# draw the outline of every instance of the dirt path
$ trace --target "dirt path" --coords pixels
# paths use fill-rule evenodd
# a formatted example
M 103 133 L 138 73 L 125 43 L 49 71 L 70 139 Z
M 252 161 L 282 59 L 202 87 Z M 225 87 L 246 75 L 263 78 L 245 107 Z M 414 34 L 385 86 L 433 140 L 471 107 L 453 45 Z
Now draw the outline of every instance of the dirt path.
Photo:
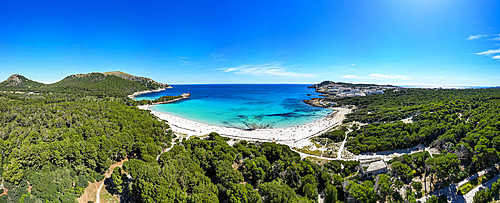
M 8 189 L 4 187 L 3 188 L 4 192 L 0 194 L 0 196 L 5 195 L 7 195 Z M 2 183 L 2 185 L 3 185 L 3 184 Z
M 100 192 L 104 184 L 105 179 L 110 177 L 114 169 L 114 168 L 123 166 L 123 163 L 129 159 L 127 157 L 119 162 L 117 162 L 111 165 L 104 175 L 106 177 L 102 181 L 91 183 L 89 185 L 85 190 L 84 194 L 81 197 L 77 198 L 77 199 L 79 203 L 86 203 L 89 201 L 95 201 L 95 203 L 99 203 L 100 201 Z
M 337 157 L 340 158 L 341 158 L 341 154 L 344 147 L 349 133 L 353 131 L 350 129 L 345 133 L 345 135 L 346 133 L 345 138 L 342 143 L 340 147 L 339 148 L 338 152 L 337 153 Z
M 110 168 L 106 171 L 104 180 L 99 182 L 99 186 L 95 192 L 96 196 L 95 197 L 95 203 L 100 203 L 100 194 L 101 190 L 104 185 L 104 181 L 105 179 L 110 177 L 115 167 L 122 167 L 124 162 L 129 160 L 127 158 L 125 159 L 110 166 Z M 170 150 L 172 147 L 165 149 L 157 156 L 157 160 L 158 160 L 161 154 Z M 86 200 L 80 201 L 80 199 L 79 198 L 79 203 L 88 203 L 86 202 L 91 201 L 93 200 L 84 201 Z M 85 196 L 85 193 L 87 193 L 87 189 L 84 194 L 83 196 L 82 194 L 82 197 Z M 88 194 L 87 196 L 89 196 Z
M 172 146 L 168 148 L 162 150 L 158 156 L 157 154 L 156 160 L 158 161 L 161 155 L 162 154 L 169 151 L 174 145 L 173 143 Z M 172 138 L 172 144 L 173 142 L 174 138 L 173 140 Z
M 100 192 L 102 188 L 104 185 L 104 179 L 97 190 L 96 195 L 96 199 L 95 203 L 100 203 Z M 106 175 L 105 179 L 108 178 L 109 178 L 107 174 Z

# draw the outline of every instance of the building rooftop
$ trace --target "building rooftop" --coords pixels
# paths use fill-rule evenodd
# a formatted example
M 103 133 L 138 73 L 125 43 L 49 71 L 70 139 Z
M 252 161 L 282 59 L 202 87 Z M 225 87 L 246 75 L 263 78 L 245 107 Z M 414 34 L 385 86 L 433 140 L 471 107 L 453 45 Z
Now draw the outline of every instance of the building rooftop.
M 379 170 L 385 168 L 387 168 L 387 163 L 386 165 L 385 161 L 381 160 L 377 160 L 377 161 L 370 162 L 368 165 L 368 167 L 366 171 L 364 172 L 370 172 Z

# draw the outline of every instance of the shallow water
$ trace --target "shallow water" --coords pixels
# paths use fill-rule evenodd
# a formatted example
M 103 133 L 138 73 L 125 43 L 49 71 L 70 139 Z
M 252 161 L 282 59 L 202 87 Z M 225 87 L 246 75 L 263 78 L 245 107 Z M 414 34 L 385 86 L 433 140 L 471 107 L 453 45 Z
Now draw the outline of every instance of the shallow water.
M 294 126 L 309 123 L 327 116 L 333 110 L 315 107 L 303 103 L 303 100 L 312 98 L 318 95 L 312 88 L 306 88 L 310 85 L 296 84 L 272 84 L 244 85 L 172 85 L 173 89 L 168 89 L 165 91 L 146 94 L 137 96 L 136 100 L 150 99 L 155 99 L 165 95 L 174 96 L 189 92 L 192 97 L 174 103 L 155 105 L 150 108 L 153 110 L 162 112 L 187 119 L 212 125 L 245 129 L 268 128 L 280 128 Z M 310 94 L 313 96 L 306 96 Z

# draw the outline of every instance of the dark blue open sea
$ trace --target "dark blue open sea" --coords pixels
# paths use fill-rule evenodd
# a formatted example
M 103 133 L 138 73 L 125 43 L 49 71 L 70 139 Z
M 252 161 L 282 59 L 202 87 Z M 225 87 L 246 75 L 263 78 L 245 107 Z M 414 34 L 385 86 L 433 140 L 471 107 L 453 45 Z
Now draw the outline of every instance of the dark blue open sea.
M 217 85 L 211 84 L 209 85 L 172 85 L 173 89 L 168 89 L 165 91 L 140 95 L 136 98 L 137 100 L 150 99 L 155 99 L 165 95 L 174 96 L 189 92 L 192 97 L 173 103 L 156 105 L 151 107 L 151 109 L 157 111 L 195 121 L 218 126 L 230 127 L 242 129 L 259 128 L 278 128 L 294 126 L 304 124 L 318 120 L 328 115 L 333 110 L 315 107 L 303 103 L 304 100 L 319 96 L 312 88 L 306 88 L 310 85 L 298 84 L 230 84 Z M 306 96 L 310 94 L 313 96 Z

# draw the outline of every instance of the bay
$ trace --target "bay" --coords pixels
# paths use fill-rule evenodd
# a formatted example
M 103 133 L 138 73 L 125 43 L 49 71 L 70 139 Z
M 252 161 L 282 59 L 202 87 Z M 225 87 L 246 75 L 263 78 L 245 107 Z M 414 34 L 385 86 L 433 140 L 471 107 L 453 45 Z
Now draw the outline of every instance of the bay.
M 332 112 L 332 110 L 323 108 L 314 107 L 304 103 L 303 100 L 310 99 L 319 95 L 311 88 L 306 88 L 311 85 L 299 84 L 206 84 L 202 85 L 172 85 L 173 89 L 168 89 L 164 91 L 145 94 L 137 96 L 135 100 L 141 100 L 145 99 L 152 100 L 164 96 L 172 96 L 179 95 L 183 93 L 191 93 L 191 98 L 172 103 L 155 105 L 151 107 L 152 110 L 211 125 L 244 129 L 269 128 L 280 128 L 300 125 L 312 122 L 323 118 Z

